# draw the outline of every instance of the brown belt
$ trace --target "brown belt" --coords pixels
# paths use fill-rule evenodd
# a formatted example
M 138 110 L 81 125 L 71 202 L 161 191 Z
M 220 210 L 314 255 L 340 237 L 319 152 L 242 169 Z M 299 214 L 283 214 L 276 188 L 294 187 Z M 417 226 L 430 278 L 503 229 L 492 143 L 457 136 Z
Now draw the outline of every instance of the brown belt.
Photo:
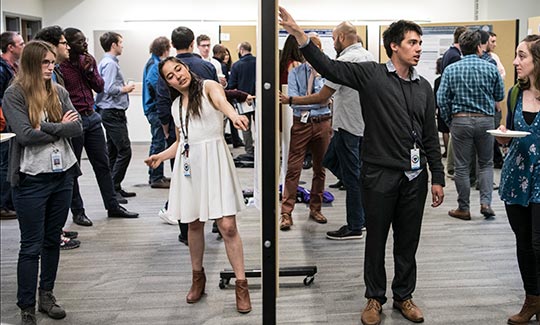
M 480 113 L 479 113 L 461 112 L 459 113 L 453 114 L 452 117 L 492 117 L 492 116 Z
M 322 115 L 309 117 L 306 123 L 319 123 L 328 120 L 332 118 L 332 114 L 324 114 L 326 115 Z M 294 120 L 297 121 L 301 121 L 301 118 L 296 116 L 294 116 Z
M 87 116 L 86 117 L 90 116 L 94 114 L 94 110 L 82 110 L 84 111 L 79 111 L 79 114 L 83 116 Z

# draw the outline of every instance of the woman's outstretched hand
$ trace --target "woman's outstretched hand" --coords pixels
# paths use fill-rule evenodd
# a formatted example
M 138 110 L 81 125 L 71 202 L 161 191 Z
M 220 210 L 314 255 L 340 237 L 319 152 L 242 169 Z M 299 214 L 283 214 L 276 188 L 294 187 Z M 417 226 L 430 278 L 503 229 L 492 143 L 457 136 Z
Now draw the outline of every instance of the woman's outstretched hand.
M 158 167 L 162 162 L 163 161 L 159 156 L 155 154 L 150 156 L 144 160 L 145 164 L 149 166 L 150 168 L 154 169 Z
M 238 117 L 233 121 L 234 127 L 243 131 L 247 131 L 249 126 L 249 122 L 248 118 L 244 115 L 238 115 Z

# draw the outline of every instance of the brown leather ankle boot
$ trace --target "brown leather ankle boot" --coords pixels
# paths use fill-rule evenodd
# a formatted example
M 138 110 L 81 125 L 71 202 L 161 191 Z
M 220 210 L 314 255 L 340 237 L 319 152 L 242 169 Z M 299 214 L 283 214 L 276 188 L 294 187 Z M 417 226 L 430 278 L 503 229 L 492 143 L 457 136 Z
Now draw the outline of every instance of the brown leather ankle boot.
M 189 292 L 186 297 L 186 301 L 190 304 L 198 302 L 201 298 L 205 291 L 206 277 L 204 271 L 204 267 L 201 271 L 197 271 L 193 270 L 192 279 L 192 285 Z
M 252 309 L 249 293 L 247 280 L 236 280 L 235 286 L 236 296 L 236 301 L 237 311 L 241 313 L 249 313 Z
M 527 295 L 521 310 L 518 314 L 511 316 L 508 320 L 508 324 L 514 325 L 521 324 L 527 324 L 532 317 L 532 316 L 536 314 L 536 319 L 540 321 L 540 296 Z

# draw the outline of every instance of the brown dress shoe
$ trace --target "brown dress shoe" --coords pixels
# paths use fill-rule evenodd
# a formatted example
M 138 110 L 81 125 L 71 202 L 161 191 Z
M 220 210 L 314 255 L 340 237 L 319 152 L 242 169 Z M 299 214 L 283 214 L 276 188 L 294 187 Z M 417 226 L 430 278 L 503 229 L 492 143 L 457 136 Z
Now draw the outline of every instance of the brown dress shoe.
M 381 320 L 380 313 L 381 315 L 382 309 L 382 305 L 375 299 L 368 299 L 368 301 L 365 308 L 362 313 L 361 318 L 362 324 L 367 325 L 376 325 L 380 324 Z
M 404 301 L 398 301 L 394 300 L 393 305 L 394 308 L 399 310 L 404 317 L 410 321 L 417 323 L 421 323 L 425 321 L 424 320 L 422 312 L 414 303 L 412 299 L 408 299 Z
M 196 303 L 200 300 L 202 296 L 205 292 L 205 288 L 206 278 L 203 267 L 202 271 L 197 271 L 193 270 L 192 279 L 192 285 L 189 292 L 186 297 L 186 302 L 190 304 Z
M 236 301 L 237 311 L 241 313 L 249 313 L 252 309 L 248 287 L 247 279 L 241 280 L 236 279 L 235 285 Z
M 449 216 L 459 219 L 464 220 L 471 220 L 471 216 L 469 211 L 465 210 L 462 210 L 458 208 L 459 209 L 451 210 L 448 213 Z
M 314 210 L 310 212 L 309 217 L 318 223 L 323 224 L 327 223 L 327 218 L 319 211 L 314 211 Z
M 289 230 L 290 228 L 293 224 L 292 216 L 288 213 L 282 213 L 281 215 L 280 226 L 280 230 L 285 231 L 285 230 Z
M 508 320 L 508 324 L 514 325 L 523 324 L 527 324 L 534 314 L 536 316 L 536 320 L 540 322 L 540 296 L 527 295 L 523 306 L 519 313 L 510 317 Z
M 485 218 L 489 218 L 495 216 L 495 214 L 491 207 L 488 205 L 483 205 L 482 203 L 481 207 L 480 212 Z

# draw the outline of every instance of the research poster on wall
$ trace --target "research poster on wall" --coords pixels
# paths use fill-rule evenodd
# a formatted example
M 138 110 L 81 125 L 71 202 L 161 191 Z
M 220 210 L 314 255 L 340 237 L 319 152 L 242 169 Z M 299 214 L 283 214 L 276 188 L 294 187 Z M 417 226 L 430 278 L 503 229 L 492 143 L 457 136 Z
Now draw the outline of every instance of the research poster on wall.
M 332 37 L 332 29 L 303 29 L 308 35 L 311 33 L 316 34 L 320 38 L 322 46 L 323 52 L 331 58 L 333 59 L 336 58 L 336 52 L 334 48 L 334 43 Z M 289 34 L 284 30 L 280 30 L 278 40 L 278 49 L 282 50 L 285 42 Z
M 456 25 L 457 26 L 422 26 L 423 35 L 422 36 L 422 53 L 420 61 L 416 68 L 419 74 L 428 80 L 433 88 L 434 79 L 437 79 L 436 68 L 436 62 L 439 57 L 442 57 L 445 52 L 453 42 L 453 31 L 460 26 Z M 474 30 L 481 29 L 488 32 L 492 31 L 492 25 L 466 25 L 467 28 Z

